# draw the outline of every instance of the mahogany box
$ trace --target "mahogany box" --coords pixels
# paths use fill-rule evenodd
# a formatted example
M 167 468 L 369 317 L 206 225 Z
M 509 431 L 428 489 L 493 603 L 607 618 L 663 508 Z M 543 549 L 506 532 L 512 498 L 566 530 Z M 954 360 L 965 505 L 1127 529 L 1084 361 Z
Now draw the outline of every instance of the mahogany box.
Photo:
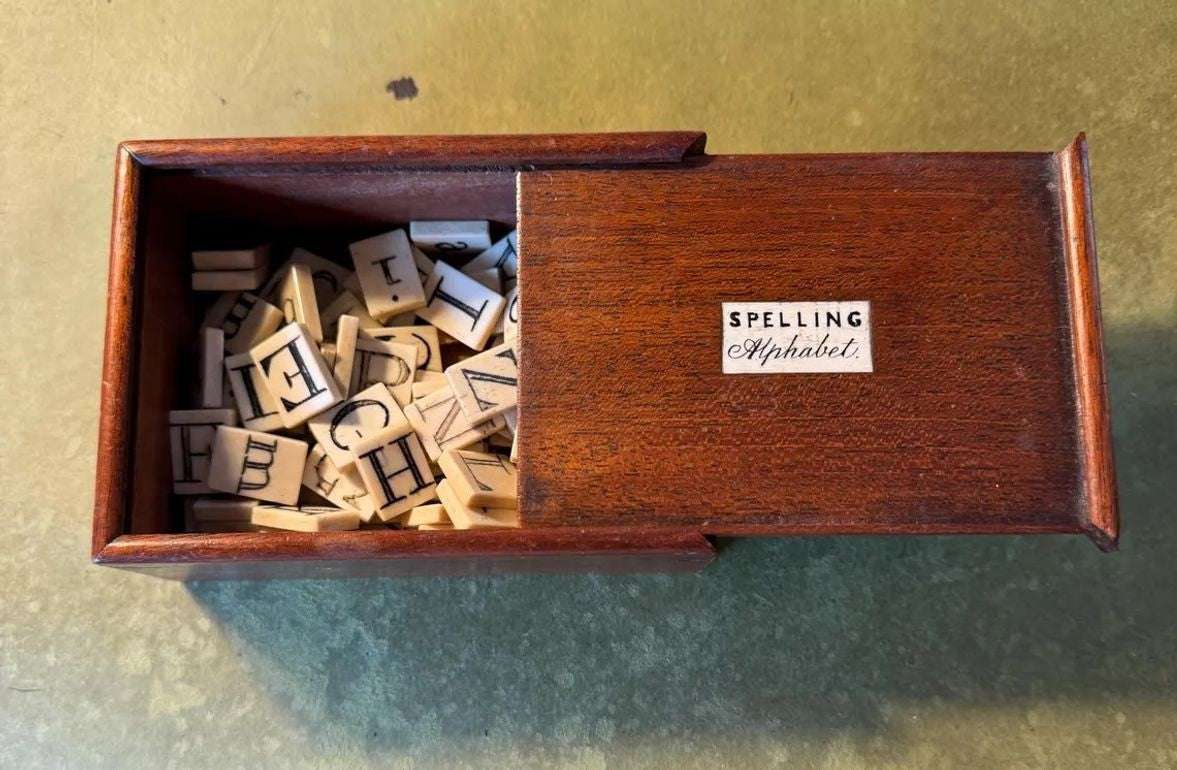
M 117 153 L 92 550 L 93 562 L 181 579 L 529 571 L 699 570 L 715 557 L 712 537 L 772 535 L 1074 533 L 1113 551 L 1118 529 L 1085 138 L 1058 152 L 718 156 L 705 154 L 702 132 L 569 135 L 291 138 L 125 142 Z M 185 355 L 201 319 L 200 300 L 189 289 L 189 248 L 205 235 L 241 234 L 335 242 L 420 219 L 485 219 L 518 231 L 520 293 L 519 512 L 523 527 L 515 530 L 185 534 L 182 499 L 171 496 L 167 419 L 186 387 Z M 836 344 L 848 330 L 836 328 L 816 359 L 793 358 L 788 327 L 848 318 L 859 308 L 853 358 Z

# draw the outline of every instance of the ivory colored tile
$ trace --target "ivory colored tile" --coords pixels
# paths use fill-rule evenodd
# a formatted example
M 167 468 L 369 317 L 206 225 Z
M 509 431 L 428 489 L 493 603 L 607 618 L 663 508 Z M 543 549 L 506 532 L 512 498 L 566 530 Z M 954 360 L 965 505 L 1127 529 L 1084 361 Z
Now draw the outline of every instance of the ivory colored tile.
M 321 444 L 317 444 L 310 449 L 304 468 L 302 483 L 304 487 L 313 491 L 341 508 L 358 511 L 364 520 L 371 520 L 375 515 L 375 506 L 374 499 L 367 490 L 354 465 L 346 469 L 342 469 L 333 462 Z
M 234 497 L 204 496 L 194 500 L 191 509 L 192 519 L 199 521 L 249 521 L 253 509 L 258 503 L 253 499 Z
M 191 288 L 195 291 L 250 291 L 258 287 L 266 279 L 267 269 L 264 265 L 257 268 L 245 270 L 222 270 L 196 271 L 191 274 Z
M 503 413 L 516 406 L 518 398 L 518 375 L 515 342 L 503 344 L 446 368 L 445 375 L 463 412 L 471 421 L 476 423 Z
M 509 456 L 509 460 L 513 463 L 518 464 L 519 458 L 519 435 L 517 431 L 513 436 L 512 444 Z
M 447 385 L 407 405 L 404 410 L 405 415 L 420 438 L 431 460 L 436 461 L 445 450 L 466 448 L 504 427 L 506 422 L 499 416 L 477 424 L 471 423 L 461 410 L 451 388 Z
M 198 386 L 197 405 L 201 408 L 222 408 L 223 404 L 223 365 L 225 348 L 223 330 L 218 328 L 205 328 L 200 331 L 198 337 Z
M 173 492 L 178 495 L 207 494 L 211 491 L 208 481 L 210 464 L 217 426 L 236 425 L 238 416 L 233 409 L 197 409 L 193 410 L 169 410 L 169 436 L 173 477 Z
M 245 352 L 224 359 L 224 367 L 243 427 L 257 431 L 275 431 L 285 426 L 275 401 L 264 381 L 261 371 L 249 353 Z
M 423 286 L 427 280 L 433 269 L 434 261 L 419 248 L 414 244 L 409 243 L 414 263 L 417 269 L 419 278 Z
M 434 265 L 434 269 L 425 288 L 426 305 L 417 311 L 417 315 L 471 348 L 481 350 L 494 332 L 505 304 L 504 298 L 453 267 L 439 261 Z
M 443 372 L 440 340 L 437 328 L 430 326 L 417 326 L 409 324 L 402 326 L 394 326 L 366 329 L 361 332 L 360 337 L 412 345 L 417 346 L 416 373 L 420 375 L 421 371 Z
M 508 508 L 513 509 L 517 507 L 517 473 L 515 465 L 498 454 L 477 452 L 469 450 L 449 450 L 442 454 L 438 462 L 451 487 L 465 506 L 477 508 Z
M 503 413 L 503 416 L 506 423 L 507 431 L 513 436 L 517 434 L 518 418 L 518 407 L 516 407 Z
M 513 509 L 474 507 L 464 504 L 454 489 L 451 480 L 446 477 L 437 484 L 437 495 L 444 507 L 455 529 L 494 529 L 519 527 L 517 511 Z
M 205 312 L 200 328 L 213 327 L 222 327 L 227 316 L 240 295 L 240 292 L 221 292 Z
M 416 528 L 422 531 L 437 531 L 452 530 L 457 529 L 451 524 L 422 524 Z
M 510 289 L 515 286 L 518 272 L 517 243 L 517 232 L 513 231 L 476 256 L 463 266 L 462 271 L 471 275 L 475 273 L 489 269 L 496 269 L 501 272 L 504 288 Z
M 513 436 L 505 428 L 488 437 L 486 441 L 489 450 L 496 452 L 508 453 L 513 443 Z
M 250 270 L 265 266 L 268 262 L 270 251 L 270 245 L 266 244 L 252 249 L 218 250 L 200 250 L 191 252 L 194 270 L 199 271 L 238 270 Z
M 274 299 L 275 304 L 283 311 L 285 324 L 298 323 L 306 326 L 312 338 L 317 342 L 323 342 L 323 333 L 311 269 L 307 265 L 291 263 L 277 287 Z
M 452 525 L 443 505 L 439 503 L 430 503 L 416 506 L 408 512 L 396 518 L 396 523 L 403 527 L 413 527 L 439 525 Z
M 219 322 L 213 325 L 222 327 L 225 333 L 225 349 L 232 354 L 242 353 L 273 334 L 283 323 L 283 313 L 278 308 L 250 292 L 242 292 L 235 295 L 232 304 Z
M 340 468 L 349 468 L 354 462 L 353 449 L 357 443 L 382 433 L 389 429 L 408 430 L 411 426 L 394 397 L 385 385 L 377 382 L 336 406 L 312 418 L 308 424 L 311 433 L 333 462 Z
M 216 533 L 239 532 L 258 532 L 264 530 L 250 521 L 193 521 L 190 526 L 186 526 L 186 531 L 193 533 L 211 534 Z
M 406 405 L 412 401 L 412 385 L 416 368 L 417 350 L 413 345 L 367 339 L 357 339 L 355 346 L 355 357 L 350 380 L 349 392 L 356 393 L 378 383 L 385 384 L 399 404 Z
M 294 507 L 269 505 L 257 505 L 254 510 L 252 521 L 255 525 L 276 529 L 307 532 L 330 531 L 346 531 L 358 529 L 361 523 L 359 514 L 354 511 L 344 510 L 329 507 L 309 506 Z
M 425 297 L 407 236 L 402 228 L 350 244 L 350 249 L 366 307 L 372 317 L 380 320 L 425 306 Z
M 370 316 L 364 304 L 355 294 L 345 290 L 339 294 L 336 298 L 328 307 L 321 311 L 320 317 L 324 333 L 329 338 L 337 334 L 339 318 L 346 314 L 357 318 L 361 329 L 380 327 L 381 323 Z
M 307 266 L 311 271 L 317 303 L 320 309 L 326 307 L 343 289 L 344 282 L 354 273 L 349 268 L 319 256 L 303 248 L 294 248 L 289 262 Z
M 357 317 L 345 314 L 339 317 L 334 346 L 335 355 L 332 365 L 333 375 L 345 398 L 352 392 L 350 388 L 355 358 L 356 345 L 359 328 L 359 321 Z
M 385 522 L 417 506 L 436 499 L 436 482 L 420 440 L 411 427 L 391 427 L 373 437 L 358 442 L 353 445 L 356 467 L 365 486 L 375 499 L 378 517 Z
M 208 482 L 210 488 L 232 494 L 289 505 L 297 503 L 308 449 L 306 442 L 273 434 L 232 427 L 220 426 L 216 430 L 212 451 Z
M 335 343 L 327 342 L 319 344 L 319 348 L 325 363 L 333 372 L 337 356 L 337 348 Z M 346 396 L 346 393 L 340 394 Z
M 415 401 L 441 388 L 448 386 L 448 382 L 442 373 L 429 371 L 427 372 L 417 371 L 415 376 L 412 388 L 412 392 L 413 400 Z
M 471 273 L 467 273 L 470 277 L 483 286 L 498 294 L 504 294 L 502 277 L 497 269 L 492 268 L 490 269 Z
M 503 314 L 502 332 L 505 342 L 512 342 L 518 338 L 519 313 L 519 289 L 517 284 L 506 296 L 506 308 Z
M 260 367 L 265 385 L 275 400 L 286 428 L 293 428 L 342 400 L 342 396 L 331 371 L 326 365 L 317 346 L 305 326 L 295 323 L 286 326 L 250 350 L 250 356 Z
M 410 222 L 409 236 L 412 242 L 428 254 L 459 256 L 478 253 L 490 247 L 489 223 L 485 221 L 414 221 Z

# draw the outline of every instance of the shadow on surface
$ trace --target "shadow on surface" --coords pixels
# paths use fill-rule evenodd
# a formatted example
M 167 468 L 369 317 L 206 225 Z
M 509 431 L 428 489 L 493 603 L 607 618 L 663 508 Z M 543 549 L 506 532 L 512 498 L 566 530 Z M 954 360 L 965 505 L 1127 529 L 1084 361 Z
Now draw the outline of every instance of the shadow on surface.
M 1169 484 L 1173 463 L 1175 365 L 1177 349 L 1165 329 L 1109 333 L 1121 504 L 1125 528 L 1121 554 L 1103 555 L 1083 537 L 744 539 L 727 543 L 719 560 L 700 576 L 551 576 L 191 584 L 190 591 L 242 650 L 261 687 L 297 721 L 351 731 L 373 749 L 497 736 L 518 740 L 674 737 L 702 734 L 882 730 L 882 712 L 893 702 L 938 700 L 975 706 L 1053 700 L 1104 702 L 1109 698 L 1175 701 L 1170 683 L 1177 675 L 1177 611 L 1167 590 L 1177 576 Z

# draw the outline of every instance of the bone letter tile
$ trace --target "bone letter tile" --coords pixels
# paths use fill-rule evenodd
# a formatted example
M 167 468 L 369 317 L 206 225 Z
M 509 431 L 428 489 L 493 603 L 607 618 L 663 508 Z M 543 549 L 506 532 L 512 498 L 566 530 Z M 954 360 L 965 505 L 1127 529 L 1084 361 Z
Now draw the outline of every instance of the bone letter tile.
M 455 491 L 449 479 L 444 479 L 437 484 L 437 495 L 456 529 L 485 529 L 514 528 L 519 526 L 517 511 L 513 509 L 474 507 L 466 506 Z
M 436 461 L 445 450 L 466 448 L 501 429 L 506 425 L 503 417 L 495 417 L 481 423 L 473 424 L 466 417 L 459 406 L 451 388 L 447 385 L 409 404 L 403 412 L 419 436 L 431 460 Z
M 417 311 L 417 315 L 471 348 L 481 350 L 495 330 L 505 304 L 504 298 L 453 267 L 439 261 L 434 265 L 434 269 L 425 288 L 426 306 Z
M 466 274 L 483 286 L 498 294 L 504 294 L 502 276 L 496 268 L 489 269 Z
M 477 423 L 503 413 L 516 406 L 518 397 L 516 351 L 516 342 L 503 344 L 452 365 L 445 370 L 445 375 L 464 413 L 471 422 Z
M 309 266 L 292 262 L 286 270 L 286 274 L 278 285 L 274 301 L 283 312 L 285 323 L 298 323 L 306 326 L 312 338 L 317 342 L 323 342 L 323 334 L 312 271 Z
M 417 527 L 418 530 L 425 531 L 444 531 L 442 530 L 451 531 L 456 528 L 451 524 L 422 524 Z
M 339 402 L 342 397 L 331 371 L 326 365 L 318 348 L 305 327 L 299 324 L 289 324 L 250 350 L 249 354 L 262 371 L 263 381 L 276 402 L 285 427 L 292 428 Z
M 359 514 L 353 511 L 317 506 L 301 506 L 297 507 L 266 505 L 257 505 L 252 516 L 252 524 L 275 529 L 310 532 L 327 531 L 345 531 L 358 529 L 361 523 Z
M 337 348 L 335 343 L 324 342 L 319 345 L 320 351 L 327 366 L 334 371 L 337 355 Z M 346 392 L 340 394 L 346 396 Z
M 504 288 L 511 289 L 516 284 L 518 270 L 517 249 L 517 232 L 513 231 L 476 256 L 461 268 L 463 273 L 471 274 L 492 268 L 501 271 L 504 281 Z
M 370 316 L 363 302 L 352 293 L 344 289 L 330 305 L 321 312 L 320 317 L 324 333 L 328 338 L 336 334 L 339 318 L 345 314 L 355 316 L 359 322 L 359 328 L 364 329 L 380 327 L 381 323 Z
M 326 307 L 343 289 L 343 283 L 350 275 L 352 271 L 344 266 L 319 256 L 303 248 L 296 248 L 291 252 L 290 263 L 305 265 L 311 269 L 317 303 L 320 309 Z
M 293 506 L 297 502 L 308 449 L 307 442 L 240 428 L 219 426 L 213 444 L 208 483 L 212 489 L 242 496 Z
M 210 462 L 217 426 L 236 425 L 237 413 L 231 409 L 169 410 L 169 435 L 173 476 L 173 492 L 178 495 L 207 494 L 212 490 L 208 484 Z
M 350 387 L 355 357 L 356 344 L 359 330 L 359 321 L 357 317 L 345 314 L 340 316 L 334 344 L 335 356 L 332 365 L 333 374 L 343 396 L 347 397 L 351 392 Z
M 270 336 L 282 325 L 283 314 L 277 307 L 260 299 L 257 295 L 247 292 L 238 293 L 225 316 L 218 325 L 225 330 L 225 350 L 233 354 L 246 352 L 253 346 Z
M 415 375 L 412 391 L 414 401 L 419 399 L 441 388 L 448 386 L 448 382 L 443 373 L 432 371 L 427 371 L 423 372 L 419 370 Z
M 244 498 L 202 496 L 191 500 L 191 504 L 186 506 L 185 531 L 194 532 L 256 531 L 256 527 L 251 524 L 252 509 L 258 504 L 256 500 Z
M 432 272 L 433 268 L 434 260 L 425 254 L 420 248 L 413 244 L 410 244 L 413 259 L 417 269 L 420 280 L 423 286 Z
M 480 252 L 490 247 L 489 225 L 488 221 L 411 221 L 410 226 L 410 237 L 414 244 L 433 255 L 461 256 Z
M 414 326 L 410 324 L 402 326 L 394 326 L 364 329 L 359 336 L 384 341 L 415 345 L 418 350 L 416 362 L 416 373 L 419 374 L 423 371 L 439 372 L 443 371 L 440 341 L 437 328 L 430 326 Z
M 503 314 L 503 319 L 502 332 L 504 336 L 504 341 L 509 342 L 513 341 L 518 338 L 519 315 L 519 288 L 517 284 L 506 296 L 506 308 Z
M 364 484 L 375 500 L 378 515 L 384 522 L 409 511 L 416 506 L 436 499 L 436 482 L 426 454 L 417 435 L 411 428 L 393 427 L 375 436 L 353 444 L 355 463 Z
M 416 506 L 407 513 L 396 518 L 396 523 L 403 527 L 419 527 L 423 525 L 452 525 L 443 505 L 439 503 L 432 503 Z
M 374 498 L 369 494 L 354 466 L 341 470 L 327 454 L 322 445 L 316 444 L 309 452 L 304 470 L 302 482 L 303 486 L 342 508 L 358 511 L 364 521 L 371 520 L 375 515 Z
M 235 270 L 249 270 L 265 266 L 269 258 L 270 248 L 267 244 L 253 249 L 219 250 L 201 250 L 192 252 L 193 267 L 197 271 Z
M 198 334 L 198 390 L 197 405 L 202 408 L 219 408 L 226 405 L 222 403 L 223 390 L 223 365 L 225 346 L 224 331 L 217 328 L 204 328 Z
M 425 296 L 408 240 L 403 229 L 399 229 L 354 243 L 349 246 L 366 305 L 371 316 L 379 320 L 425 306 Z
M 355 357 L 348 392 L 355 393 L 377 383 L 385 384 L 399 404 L 406 405 L 412 400 L 412 385 L 416 368 L 417 350 L 414 345 L 368 339 L 357 339 L 355 346 Z
M 234 270 L 196 271 L 191 274 L 191 286 L 194 291 L 251 291 L 255 289 L 266 279 L 267 269 L 264 265 L 257 268 L 245 270 Z
M 285 426 L 275 401 L 264 381 L 260 370 L 248 352 L 225 358 L 224 367 L 243 427 L 257 431 L 271 431 L 280 429 Z
M 515 466 L 500 455 L 466 450 L 449 450 L 442 454 L 438 462 L 453 490 L 464 505 L 476 508 L 517 508 L 517 472 Z
M 310 431 L 336 465 L 341 468 L 350 467 L 354 461 L 353 448 L 356 443 L 384 432 L 390 428 L 406 430 L 411 427 L 396 400 L 385 385 L 376 383 L 336 406 L 312 418 L 308 424 Z

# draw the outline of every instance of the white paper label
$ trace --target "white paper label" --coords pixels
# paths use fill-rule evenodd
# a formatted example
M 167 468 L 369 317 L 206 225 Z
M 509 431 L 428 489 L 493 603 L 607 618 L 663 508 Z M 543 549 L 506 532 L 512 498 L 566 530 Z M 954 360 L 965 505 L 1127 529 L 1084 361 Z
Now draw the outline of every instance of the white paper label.
M 723 331 L 722 372 L 729 374 L 872 372 L 870 303 L 866 301 L 838 302 L 741 302 L 723 303 Z

